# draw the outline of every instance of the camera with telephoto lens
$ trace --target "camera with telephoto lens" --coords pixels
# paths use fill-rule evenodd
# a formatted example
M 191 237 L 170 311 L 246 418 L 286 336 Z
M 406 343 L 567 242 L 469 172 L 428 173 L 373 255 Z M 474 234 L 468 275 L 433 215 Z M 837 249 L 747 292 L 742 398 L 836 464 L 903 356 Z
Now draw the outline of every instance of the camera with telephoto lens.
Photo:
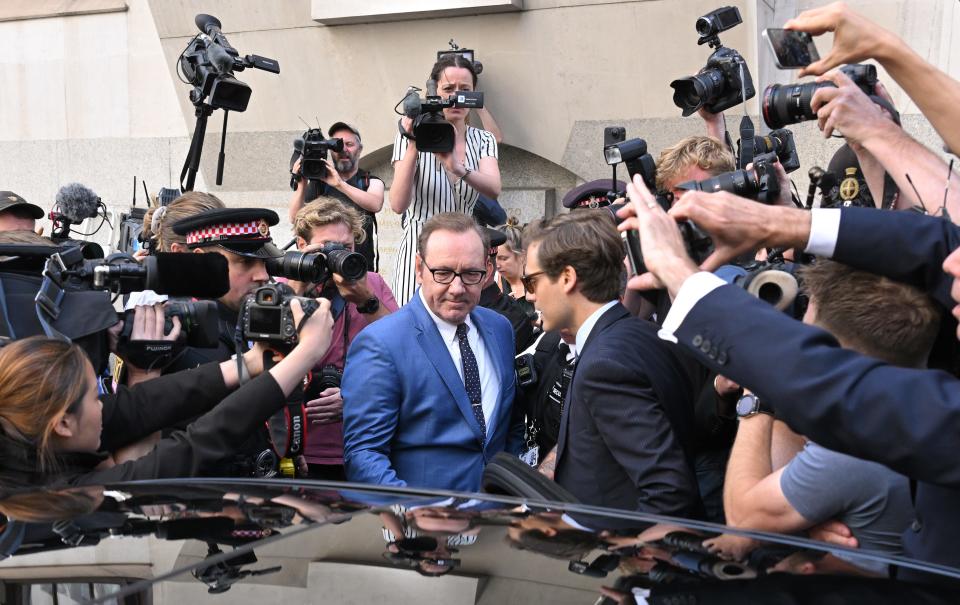
M 673 100 L 676 106 L 681 108 L 683 117 L 691 115 L 702 107 L 712 113 L 718 113 L 752 98 L 756 93 L 748 67 L 742 56 L 735 50 L 722 46 L 718 34 L 743 22 L 737 7 L 730 6 L 718 9 L 699 18 L 696 23 L 696 29 L 700 35 L 698 45 L 707 44 L 715 50 L 708 59 L 705 67 L 694 76 L 674 80 L 670 85 L 674 90 Z
M 774 84 L 765 88 L 761 105 L 764 120 L 768 127 L 775 129 L 789 125 L 817 118 L 817 114 L 811 107 L 812 98 L 817 90 L 826 87 L 837 87 L 833 82 L 811 82 L 801 84 L 797 83 L 788 85 Z M 876 95 L 876 85 L 878 81 L 876 67 L 868 64 L 852 64 L 841 67 L 841 71 L 847 75 L 867 96 Z
M 301 177 L 311 181 L 322 181 L 327 175 L 328 168 L 325 162 L 330 151 L 343 152 L 343 138 L 333 138 L 327 139 L 320 128 L 308 130 L 299 138 L 294 141 L 294 153 L 291 159 L 291 169 L 297 158 L 301 158 L 300 171 L 295 176 L 291 184 L 292 188 L 296 188 L 297 177 Z
M 324 283 L 335 273 L 352 282 L 363 278 L 367 271 L 366 258 L 361 254 L 350 250 L 341 244 L 329 243 L 319 250 L 312 252 L 289 251 L 282 257 L 266 259 L 266 269 L 269 275 L 297 281 L 313 283 Z
M 676 187 L 683 190 L 705 191 L 709 193 L 724 191 L 743 197 L 767 204 L 773 204 L 778 200 L 780 193 L 780 186 L 774 164 L 778 161 L 775 152 L 755 156 L 752 168 L 728 172 L 700 181 L 690 181 L 680 184 Z
M 638 137 L 630 140 L 605 145 L 604 155 L 609 166 L 623 162 L 627 167 L 631 182 L 635 175 L 640 175 L 648 190 L 652 192 L 658 204 L 665 210 L 669 210 L 673 200 L 670 193 L 656 192 L 656 165 L 652 157 L 647 151 L 646 142 Z M 712 239 L 688 220 L 678 224 L 688 252 L 699 265 L 713 250 Z M 627 230 L 621 233 L 627 257 L 634 274 L 639 275 L 647 272 L 643 259 L 638 230 Z M 617 224 L 623 220 L 615 213 L 626 204 L 621 203 L 605 206 L 611 214 Z
M 790 173 L 800 168 L 800 162 L 794 136 L 791 130 L 784 128 L 771 131 L 765 135 L 754 137 L 754 151 L 756 155 L 775 154 L 785 173 Z
M 173 326 L 172 318 L 176 317 L 180 318 L 181 332 L 178 341 L 187 346 L 202 348 L 216 348 L 219 344 L 219 316 L 216 301 L 169 301 L 164 306 L 164 333 L 169 333 Z M 121 342 L 130 338 L 134 322 L 135 309 L 129 309 L 123 312 L 124 327 L 120 335 Z
M 295 295 L 290 287 L 283 284 L 267 284 L 259 288 L 244 301 L 240 317 L 243 337 L 246 340 L 268 342 L 272 344 L 292 346 L 298 342 L 297 328 L 290 305 L 291 301 L 295 299 L 299 300 L 306 317 L 312 314 L 319 306 L 315 300 Z
M 443 108 L 459 108 L 470 109 L 481 108 L 485 105 L 483 92 L 471 91 L 458 91 L 450 95 L 445 100 L 438 95 L 436 80 L 431 79 L 426 81 L 426 94 L 424 98 L 419 97 L 419 89 L 413 87 L 409 88 L 402 101 L 403 115 L 413 120 L 412 135 L 400 128 L 401 134 L 416 141 L 418 151 L 444 153 L 452 151 L 455 143 L 455 127 L 443 118 Z

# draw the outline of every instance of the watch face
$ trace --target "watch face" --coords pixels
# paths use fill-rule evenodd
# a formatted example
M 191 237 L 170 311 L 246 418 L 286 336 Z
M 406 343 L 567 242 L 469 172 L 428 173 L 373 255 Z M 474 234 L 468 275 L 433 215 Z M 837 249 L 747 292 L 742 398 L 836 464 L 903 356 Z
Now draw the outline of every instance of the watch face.
M 743 395 L 738 402 L 736 408 L 736 412 L 739 417 L 743 417 L 751 415 L 755 412 L 756 402 L 756 398 L 753 394 Z

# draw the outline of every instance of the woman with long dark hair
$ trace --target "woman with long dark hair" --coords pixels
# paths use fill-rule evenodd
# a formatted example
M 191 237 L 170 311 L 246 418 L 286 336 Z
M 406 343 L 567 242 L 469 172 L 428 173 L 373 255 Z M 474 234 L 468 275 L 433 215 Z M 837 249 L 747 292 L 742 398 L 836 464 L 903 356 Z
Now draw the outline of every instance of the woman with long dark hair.
M 455 148 L 449 153 L 418 152 L 416 142 L 398 133 L 393 152 L 394 179 L 389 192 L 390 205 L 394 212 L 402 215 L 404 229 L 397 255 L 392 291 L 401 306 L 409 301 L 416 288 L 414 265 L 418 238 L 423 224 L 434 214 L 445 212 L 471 213 L 480 193 L 493 198 L 499 197 L 501 187 L 497 143 L 492 133 L 466 125 L 469 110 L 460 108 L 443 109 L 444 119 L 453 124 L 456 131 Z M 476 88 L 477 76 L 473 63 L 459 55 L 449 54 L 441 57 L 433 67 L 430 78 L 437 82 L 438 95 L 444 98 L 461 91 L 470 91 Z M 411 120 L 403 117 L 402 127 L 410 133 Z

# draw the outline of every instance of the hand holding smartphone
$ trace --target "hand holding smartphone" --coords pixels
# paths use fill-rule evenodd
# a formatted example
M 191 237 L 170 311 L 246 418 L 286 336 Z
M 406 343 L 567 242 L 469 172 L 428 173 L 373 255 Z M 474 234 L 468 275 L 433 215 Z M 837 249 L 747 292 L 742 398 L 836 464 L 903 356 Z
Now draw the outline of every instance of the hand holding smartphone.
M 774 28 L 767 28 L 761 34 L 767 41 L 775 57 L 777 67 L 781 69 L 799 69 L 819 60 L 820 58 L 810 33 Z

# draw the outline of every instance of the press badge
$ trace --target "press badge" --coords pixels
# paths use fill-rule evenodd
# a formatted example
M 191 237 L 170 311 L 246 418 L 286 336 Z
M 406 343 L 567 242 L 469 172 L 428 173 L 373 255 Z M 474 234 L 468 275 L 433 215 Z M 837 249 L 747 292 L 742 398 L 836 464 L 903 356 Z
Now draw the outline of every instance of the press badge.
M 539 449 L 536 447 L 532 447 L 522 454 L 520 455 L 520 459 L 525 463 L 532 467 L 537 467 L 539 460 Z

